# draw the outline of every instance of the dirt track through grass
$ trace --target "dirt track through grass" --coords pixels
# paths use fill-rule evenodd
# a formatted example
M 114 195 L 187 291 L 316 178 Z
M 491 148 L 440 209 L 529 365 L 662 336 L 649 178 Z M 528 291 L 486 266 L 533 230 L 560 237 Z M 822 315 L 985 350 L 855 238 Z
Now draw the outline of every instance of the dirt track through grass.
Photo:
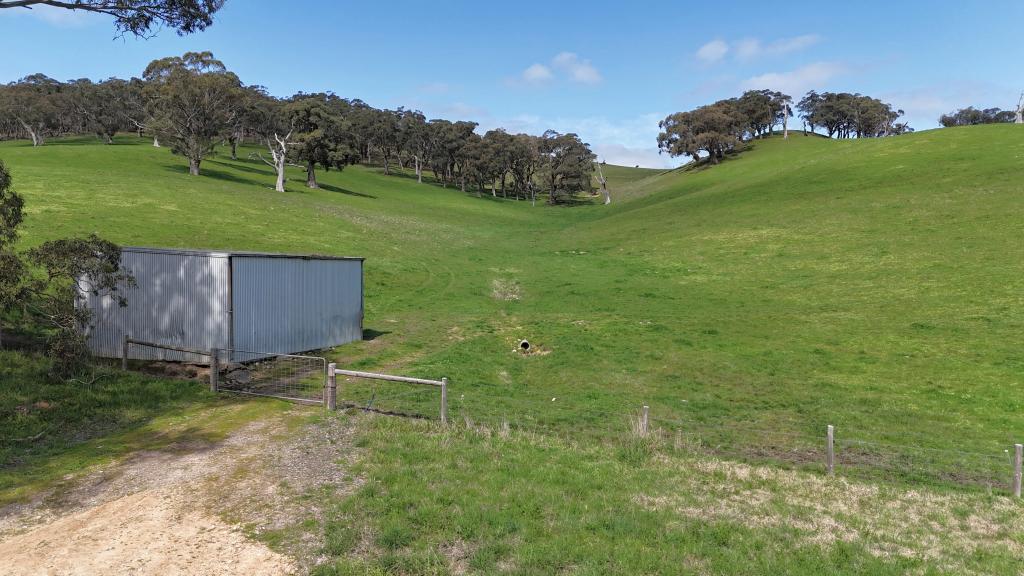
M 316 409 L 297 408 L 279 416 L 249 423 L 219 442 L 182 442 L 157 450 L 142 450 L 73 482 L 71 486 L 39 494 L 30 502 L 0 509 L 0 556 L 8 560 L 14 574 L 94 574 L 98 573 L 167 574 L 282 574 L 307 572 L 323 543 L 316 527 L 319 500 L 309 495 L 345 494 L 359 483 L 348 475 L 339 461 L 351 454 L 348 445 L 349 428 L 338 418 L 309 423 Z M 263 541 L 274 543 L 273 551 Z

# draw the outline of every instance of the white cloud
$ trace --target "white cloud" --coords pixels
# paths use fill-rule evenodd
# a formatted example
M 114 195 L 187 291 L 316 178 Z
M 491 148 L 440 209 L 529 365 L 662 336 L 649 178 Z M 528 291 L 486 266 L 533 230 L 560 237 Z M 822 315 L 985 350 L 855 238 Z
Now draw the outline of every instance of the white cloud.
M 525 82 L 531 84 L 537 84 L 545 82 L 553 78 L 553 74 L 550 68 L 540 63 L 535 63 L 524 70 L 520 78 Z
M 768 45 L 767 52 L 773 55 L 789 53 L 805 49 L 817 43 L 822 39 L 818 34 L 807 34 L 799 36 L 777 40 Z
M 768 89 L 781 91 L 796 97 L 812 88 L 822 89 L 829 80 L 846 72 L 846 67 L 840 63 L 830 62 L 815 62 L 787 72 L 770 72 L 749 78 L 741 82 L 740 88 L 744 90 L 759 89 Z
M 696 54 L 697 59 L 708 64 L 720 61 L 731 51 L 737 61 L 746 62 L 760 58 L 778 56 L 803 50 L 819 42 L 822 38 L 816 34 L 806 34 L 798 36 L 782 38 L 766 43 L 757 38 L 746 38 L 736 41 L 731 44 L 719 39 L 709 42 L 701 47 Z
M 576 83 L 591 85 L 599 84 L 603 79 L 599 71 L 589 60 L 581 58 L 576 54 L 571 52 L 562 52 L 553 57 L 549 64 L 535 63 L 524 70 L 520 75 L 506 80 L 507 85 L 514 86 L 531 85 L 535 86 L 545 84 L 557 78 L 564 78 Z
M 755 38 L 746 38 L 735 43 L 735 49 L 736 59 L 743 61 L 752 59 L 759 55 L 762 52 L 763 48 L 760 40 Z
M 589 60 L 580 59 L 577 54 L 569 52 L 561 52 L 552 61 L 552 65 L 558 69 L 567 72 L 572 81 L 585 84 L 599 84 L 603 79 L 597 69 L 593 66 Z
M 724 40 L 713 40 L 700 47 L 696 53 L 697 59 L 708 64 L 716 62 L 722 59 L 729 52 L 729 46 Z

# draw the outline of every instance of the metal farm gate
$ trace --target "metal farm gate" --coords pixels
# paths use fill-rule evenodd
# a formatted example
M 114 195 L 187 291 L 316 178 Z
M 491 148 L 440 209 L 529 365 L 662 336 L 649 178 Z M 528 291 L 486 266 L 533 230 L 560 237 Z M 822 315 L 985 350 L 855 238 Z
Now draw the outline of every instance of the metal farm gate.
M 325 405 L 330 411 L 338 408 L 338 376 L 360 380 L 381 381 L 405 385 L 413 384 L 418 388 L 391 396 L 391 400 L 401 398 L 405 407 L 396 411 L 395 406 L 385 409 L 386 413 L 398 415 L 411 415 L 408 410 L 431 406 L 430 412 L 439 404 L 441 423 L 448 423 L 447 408 L 448 378 L 436 380 L 340 369 L 333 363 L 328 364 L 324 357 L 317 356 L 215 348 L 204 350 L 123 338 L 121 354 L 122 369 L 128 370 L 130 362 L 169 363 L 190 366 L 193 377 L 207 370 L 211 390 L 278 398 L 296 402 Z M 350 390 L 351 398 L 347 405 L 357 408 L 363 402 L 353 402 L 361 396 L 356 390 Z M 370 391 L 370 398 L 363 410 L 371 410 L 378 392 L 375 388 Z M 439 398 L 420 395 L 418 390 L 434 389 L 439 391 Z M 132 346 L 146 349 L 132 352 Z M 419 399 L 409 398 L 411 394 L 418 394 Z M 167 361 L 169 355 L 176 359 Z M 141 355 L 148 359 L 137 359 Z
M 237 350 L 216 350 L 212 356 L 211 369 L 211 390 L 216 391 L 228 391 L 243 394 L 274 397 L 304 403 L 323 403 L 327 379 L 327 361 L 322 357 Z
M 209 367 L 209 379 L 211 391 L 217 392 L 222 391 L 251 395 L 273 397 L 303 403 L 324 404 L 327 379 L 327 362 L 323 357 L 230 349 L 199 350 L 125 338 L 122 347 L 122 368 L 128 370 L 129 359 L 133 356 L 128 352 L 131 346 L 141 347 L 160 352 L 160 357 L 168 351 L 176 353 L 187 362 Z

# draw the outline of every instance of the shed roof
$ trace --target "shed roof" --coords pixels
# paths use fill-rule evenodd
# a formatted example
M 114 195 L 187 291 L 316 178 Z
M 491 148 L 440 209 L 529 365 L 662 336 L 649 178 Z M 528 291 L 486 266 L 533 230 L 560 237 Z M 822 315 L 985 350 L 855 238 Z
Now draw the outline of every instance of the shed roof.
M 296 254 L 250 251 L 195 249 L 125 246 L 121 249 L 126 252 L 204 256 L 216 258 L 225 258 L 235 256 L 244 256 L 314 260 L 348 260 L 365 261 L 364 257 L 337 256 L 310 254 Z

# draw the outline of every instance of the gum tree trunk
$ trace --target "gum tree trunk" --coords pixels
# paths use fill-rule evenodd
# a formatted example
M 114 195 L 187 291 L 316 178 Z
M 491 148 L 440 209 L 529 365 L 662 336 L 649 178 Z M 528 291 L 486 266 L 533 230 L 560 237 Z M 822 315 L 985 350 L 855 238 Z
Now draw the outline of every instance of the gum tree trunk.
M 315 172 L 315 166 L 313 162 L 308 162 L 306 168 L 307 175 L 307 179 L 306 184 L 308 188 L 315 189 L 319 188 Z
M 189 174 L 197 177 L 200 173 L 200 168 L 201 158 L 189 158 Z

